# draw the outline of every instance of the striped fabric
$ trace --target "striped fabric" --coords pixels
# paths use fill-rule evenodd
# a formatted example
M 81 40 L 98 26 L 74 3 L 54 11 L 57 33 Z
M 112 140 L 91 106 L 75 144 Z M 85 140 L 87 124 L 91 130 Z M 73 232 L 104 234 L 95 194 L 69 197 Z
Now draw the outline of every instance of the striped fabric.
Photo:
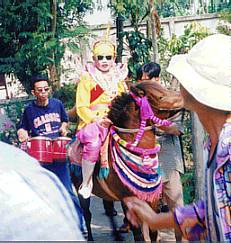
M 153 202 L 153 200 L 158 199 L 160 195 L 162 190 L 162 186 L 161 177 L 159 173 L 158 157 L 156 153 L 154 157 L 146 156 L 142 157 L 135 154 L 130 151 L 125 147 L 115 141 L 112 135 L 110 143 L 112 158 L 113 158 L 112 165 L 118 176 L 125 186 L 131 191 L 139 198 L 142 200 Z

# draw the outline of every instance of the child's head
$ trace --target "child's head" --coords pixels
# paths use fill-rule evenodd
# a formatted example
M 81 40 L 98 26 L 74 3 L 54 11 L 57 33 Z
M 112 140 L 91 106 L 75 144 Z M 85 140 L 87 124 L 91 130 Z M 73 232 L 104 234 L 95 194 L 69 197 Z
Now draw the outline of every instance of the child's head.
M 113 43 L 108 40 L 103 40 L 96 42 L 93 47 L 93 58 L 95 65 L 100 71 L 104 72 L 108 72 L 113 65 L 115 61 L 115 45 L 113 45 Z
M 155 81 L 159 81 L 159 77 L 160 75 L 161 69 L 159 64 L 154 62 L 150 62 L 148 63 L 143 65 L 142 70 L 142 80 L 144 80 L 151 79 L 149 80 L 155 79 Z

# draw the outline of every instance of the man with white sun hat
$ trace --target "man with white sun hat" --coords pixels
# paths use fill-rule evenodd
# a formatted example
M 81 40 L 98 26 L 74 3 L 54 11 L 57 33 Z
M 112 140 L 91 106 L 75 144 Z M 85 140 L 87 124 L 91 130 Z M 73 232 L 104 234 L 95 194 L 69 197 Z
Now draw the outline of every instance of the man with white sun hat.
M 211 242 L 226 241 L 231 242 L 231 182 L 230 178 L 231 172 L 231 72 L 231 36 L 220 34 L 216 34 L 205 38 L 198 43 L 186 54 L 174 56 L 171 60 L 167 71 L 173 75 L 181 84 L 181 94 L 184 100 L 184 107 L 197 113 L 200 120 L 209 137 L 205 147 L 205 182 L 203 186 L 204 198 L 196 203 L 182 207 L 177 207 L 174 212 L 155 214 L 148 205 L 140 201 L 136 198 L 128 198 L 125 201 L 129 210 L 128 217 L 134 225 L 141 221 L 148 223 L 151 229 L 172 228 L 179 228 L 186 239 L 194 240 L 206 239 Z
M 229 36 L 219 34 L 213 35 L 206 38 L 193 47 L 189 53 L 185 55 L 177 55 L 172 58 L 167 71 L 174 75 L 185 89 L 198 101 L 203 104 L 218 109 L 231 111 L 231 44 L 231 40 Z

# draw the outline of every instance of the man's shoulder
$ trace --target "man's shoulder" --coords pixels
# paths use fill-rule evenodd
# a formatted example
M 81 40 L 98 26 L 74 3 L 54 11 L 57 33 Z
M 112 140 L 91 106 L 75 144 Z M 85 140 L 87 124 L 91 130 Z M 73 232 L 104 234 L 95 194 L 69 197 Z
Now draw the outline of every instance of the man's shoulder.
M 30 102 L 25 106 L 25 111 L 31 110 L 35 105 L 34 100 Z
M 52 104 L 59 105 L 63 104 L 62 101 L 56 98 L 49 98 L 49 103 Z

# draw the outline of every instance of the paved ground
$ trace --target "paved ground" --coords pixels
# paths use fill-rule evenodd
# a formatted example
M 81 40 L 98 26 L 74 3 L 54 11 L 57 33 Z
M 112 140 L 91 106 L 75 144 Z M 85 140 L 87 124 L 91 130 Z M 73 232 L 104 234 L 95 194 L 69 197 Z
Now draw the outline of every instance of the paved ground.
M 92 219 L 92 229 L 94 240 L 97 241 L 104 242 L 113 241 L 112 235 L 111 234 L 110 223 L 108 217 L 105 215 L 103 206 L 102 201 L 103 200 L 95 196 L 93 196 L 91 200 L 91 211 L 93 216 Z M 119 214 L 115 217 L 119 227 L 123 222 L 123 212 L 121 207 L 120 202 L 115 202 L 115 207 L 118 213 Z M 161 241 L 163 242 L 170 241 L 174 241 L 174 235 L 172 231 L 163 231 L 160 233 Z M 133 237 L 131 231 L 130 233 L 124 234 L 123 235 L 125 241 L 133 241 Z

